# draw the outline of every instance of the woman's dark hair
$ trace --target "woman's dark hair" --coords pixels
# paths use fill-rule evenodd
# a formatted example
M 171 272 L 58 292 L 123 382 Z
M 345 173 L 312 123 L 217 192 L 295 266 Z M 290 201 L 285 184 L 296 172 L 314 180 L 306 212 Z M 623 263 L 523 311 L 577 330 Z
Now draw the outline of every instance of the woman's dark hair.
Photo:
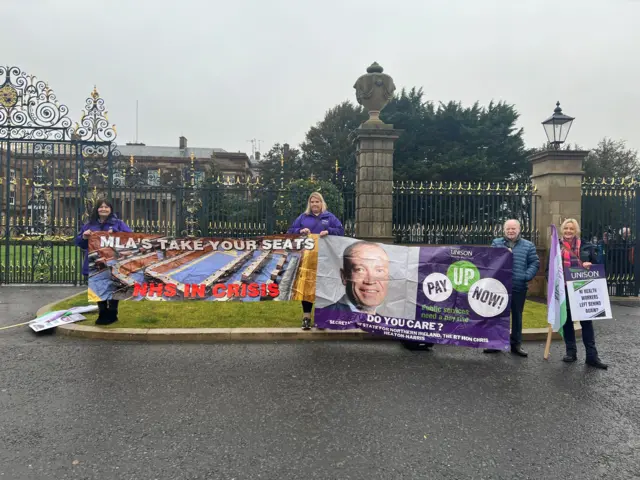
M 99 199 L 96 203 L 92 212 L 90 219 L 91 222 L 99 222 L 99 215 L 98 210 L 100 206 L 104 204 L 108 206 L 111 210 L 111 212 L 108 218 L 109 219 L 111 219 L 114 215 L 114 211 L 113 204 L 107 200 L 105 199 Z

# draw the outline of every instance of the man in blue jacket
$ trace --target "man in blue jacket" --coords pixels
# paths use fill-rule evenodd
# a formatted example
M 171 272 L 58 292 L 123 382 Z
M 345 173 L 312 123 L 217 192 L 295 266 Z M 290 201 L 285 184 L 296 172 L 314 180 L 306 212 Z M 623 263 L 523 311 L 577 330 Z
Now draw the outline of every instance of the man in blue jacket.
M 512 319 L 510 343 L 511 343 L 511 353 L 523 357 L 529 356 L 521 347 L 522 337 L 522 318 L 528 287 L 528 282 L 534 278 L 540 266 L 540 261 L 533 243 L 520 237 L 521 227 L 519 220 L 511 219 L 504 222 L 504 236 L 493 240 L 491 247 L 502 248 L 507 248 L 513 253 L 513 264 L 512 295 L 511 309 Z M 495 353 L 501 350 L 485 349 L 484 353 Z

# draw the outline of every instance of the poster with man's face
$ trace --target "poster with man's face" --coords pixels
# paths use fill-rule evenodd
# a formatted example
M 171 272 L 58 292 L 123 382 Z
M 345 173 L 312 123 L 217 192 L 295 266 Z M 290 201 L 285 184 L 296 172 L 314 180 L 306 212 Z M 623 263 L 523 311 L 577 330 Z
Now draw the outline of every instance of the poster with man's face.
M 316 287 L 316 307 L 343 313 L 360 313 L 404 317 L 415 314 L 415 301 L 406 301 L 415 298 L 417 283 L 409 280 L 407 274 L 410 264 L 418 264 L 417 252 L 406 248 L 380 244 L 354 239 L 327 236 L 320 243 L 318 254 L 318 281 Z M 410 253 L 415 253 L 415 259 L 409 259 Z
M 343 267 L 341 271 L 341 278 L 346 291 L 346 300 L 360 310 L 369 313 L 373 313 L 383 304 L 388 292 L 389 274 L 389 257 L 381 246 L 356 241 L 351 247 L 351 251 L 343 253 Z

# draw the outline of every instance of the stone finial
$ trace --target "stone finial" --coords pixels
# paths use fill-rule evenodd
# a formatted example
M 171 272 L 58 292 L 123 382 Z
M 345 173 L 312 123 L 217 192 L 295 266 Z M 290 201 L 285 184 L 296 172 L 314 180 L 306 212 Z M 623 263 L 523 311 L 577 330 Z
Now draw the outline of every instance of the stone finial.
M 383 68 L 376 61 L 367 68 L 367 73 L 358 78 L 354 86 L 358 103 L 368 110 L 369 118 L 363 125 L 385 125 L 379 118 L 380 112 L 389 102 L 393 96 L 396 88 L 392 78 L 387 74 L 383 74 Z

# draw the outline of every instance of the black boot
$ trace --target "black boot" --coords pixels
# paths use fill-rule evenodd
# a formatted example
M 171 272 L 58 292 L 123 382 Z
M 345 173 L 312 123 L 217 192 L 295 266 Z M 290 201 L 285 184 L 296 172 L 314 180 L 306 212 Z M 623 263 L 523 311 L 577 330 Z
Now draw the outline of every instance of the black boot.
M 97 325 L 105 325 L 110 323 L 112 323 L 108 321 L 109 315 L 107 304 L 109 302 L 105 301 L 99 301 L 97 303 L 99 311 L 98 317 L 95 323 Z
M 515 344 L 511 346 L 511 353 L 521 357 L 528 357 L 528 353 L 524 350 L 522 349 L 521 345 L 515 345 Z
M 119 301 L 117 300 L 110 300 L 108 304 L 108 308 L 110 312 L 110 323 L 114 323 L 118 321 L 118 309 Z
M 567 354 L 563 357 L 562 361 L 566 363 L 572 363 L 576 361 L 577 361 L 577 354 L 574 352 L 569 351 L 569 352 L 565 353 Z
M 117 315 L 118 313 L 118 300 L 107 301 L 107 308 L 103 320 L 99 323 L 97 320 L 96 323 L 98 325 L 109 325 L 114 323 L 118 321 Z
M 401 343 L 404 348 L 411 351 L 431 351 L 432 348 L 434 344 L 432 343 L 421 343 L 410 341 L 402 341 Z
M 604 370 L 608 369 L 608 365 L 601 362 L 601 360 L 597 357 L 593 358 L 587 358 L 585 363 L 588 365 L 598 369 L 602 369 Z
M 306 317 L 303 317 L 302 324 L 302 329 L 305 330 L 310 330 L 311 328 L 311 322 L 310 318 Z

